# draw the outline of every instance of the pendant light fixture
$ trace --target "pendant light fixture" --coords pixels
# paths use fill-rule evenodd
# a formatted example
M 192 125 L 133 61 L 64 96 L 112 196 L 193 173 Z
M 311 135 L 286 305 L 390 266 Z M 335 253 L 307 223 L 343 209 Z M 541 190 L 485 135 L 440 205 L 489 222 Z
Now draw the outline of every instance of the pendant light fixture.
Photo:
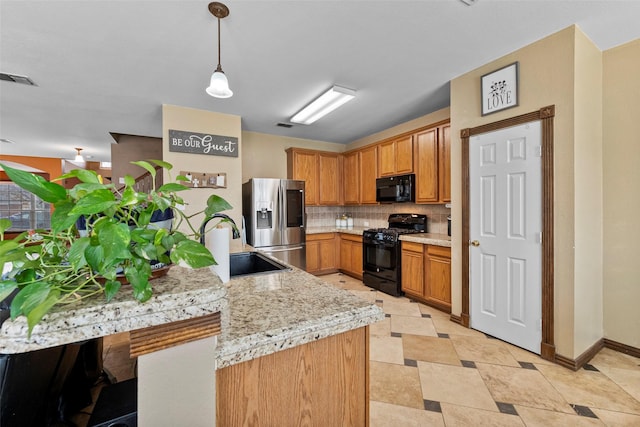
M 210 13 L 217 18 L 218 24 L 218 62 L 217 67 L 213 74 L 212 74 L 209 87 L 206 88 L 206 92 L 213 97 L 222 98 L 230 98 L 234 93 L 230 90 L 227 78 L 221 68 L 220 51 L 220 19 L 224 18 L 229 15 L 229 10 L 227 6 L 218 2 L 211 2 L 208 6 Z
M 74 149 L 78 152 L 77 153 L 74 159 L 74 162 L 82 163 L 86 162 L 81 154 L 82 148 L 76 148 Z

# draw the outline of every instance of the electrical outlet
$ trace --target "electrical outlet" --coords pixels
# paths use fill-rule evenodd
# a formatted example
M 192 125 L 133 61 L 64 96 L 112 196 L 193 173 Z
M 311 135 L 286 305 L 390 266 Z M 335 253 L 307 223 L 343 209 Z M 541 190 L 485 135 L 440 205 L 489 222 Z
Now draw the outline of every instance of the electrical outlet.
M 368 221 L 364 221 L 363 225 L 366 227 L 369 226 L 369 222 Z
M 119 181 L 118 179 L 119 184 L 125 184 L 125 178 L 123 177 L 119 177 Z

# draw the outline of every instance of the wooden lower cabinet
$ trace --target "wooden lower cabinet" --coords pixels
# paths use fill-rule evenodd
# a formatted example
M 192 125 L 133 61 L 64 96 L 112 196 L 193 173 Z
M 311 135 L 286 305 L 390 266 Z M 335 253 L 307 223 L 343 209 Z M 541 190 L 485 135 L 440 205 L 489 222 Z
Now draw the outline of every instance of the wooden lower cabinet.
M 447 312 L 451 312 L 451 249 L 448 247 L 443 247 L 431 245 L 427 245 L 425 261 L 425 297 L 430 304 Z
M 363 256 L 362 235 L 355 235 L 339 233 L 340 245 L 339 244 L 340 254 L 340 270 L 344 273 L 361 280 L 363 276 Z
M 310 234 L 306 236 L 306 271 L 312 274 L 319 275 L 333 273 L 338 270 L 338 265 L 337 242 L 335 233 L 322 233 L 320 234 Z
M 447 312 L 451 313 L 451 248 L 445 247 L 402 241 L 401 265 L 402 271 L 402 289 L 408 297 L 418 300 L 426 304 Z
M 353 426 L 364 427 L 369 425 L 369 327 L 365 326 L 357 329 L 220 369 L 216 371 L 216 426 Z
M 407 295 L 422 298 L 424 295 L 424 253 L 423 244 L 419 243 L 401 241 L 401 252 L 401 283 L 402 289 Z

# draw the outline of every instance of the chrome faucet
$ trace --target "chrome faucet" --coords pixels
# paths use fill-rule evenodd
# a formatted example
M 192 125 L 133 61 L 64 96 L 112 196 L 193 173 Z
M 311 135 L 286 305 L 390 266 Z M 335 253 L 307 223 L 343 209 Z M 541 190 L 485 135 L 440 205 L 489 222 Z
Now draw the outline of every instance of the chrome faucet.
M 240 233 L 234 221 L 227 214 L 217 213 L 212 216 L 206 219 L 201 226 L 200 231 L 200 243 L 204 245 L 205 243 L 205 230 L 207 223 L 211 220 L 215 218 L 220 218 L 223 220 L 220 222 L 230 222 L 232 229 L 232 238 L 237 239 L 241 237 Z

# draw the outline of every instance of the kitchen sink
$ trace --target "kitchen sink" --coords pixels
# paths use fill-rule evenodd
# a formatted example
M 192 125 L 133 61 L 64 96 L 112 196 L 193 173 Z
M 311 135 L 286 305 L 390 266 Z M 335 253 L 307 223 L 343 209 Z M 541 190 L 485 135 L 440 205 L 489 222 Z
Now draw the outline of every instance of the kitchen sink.
M 273 260 L 261 253 L 251 251 L 253 252 L 243 252 L 230 254 L 230 277 L 234 277 L 259 274 L 267 273 L 277 271 L 288 271 L 292 268 Z

